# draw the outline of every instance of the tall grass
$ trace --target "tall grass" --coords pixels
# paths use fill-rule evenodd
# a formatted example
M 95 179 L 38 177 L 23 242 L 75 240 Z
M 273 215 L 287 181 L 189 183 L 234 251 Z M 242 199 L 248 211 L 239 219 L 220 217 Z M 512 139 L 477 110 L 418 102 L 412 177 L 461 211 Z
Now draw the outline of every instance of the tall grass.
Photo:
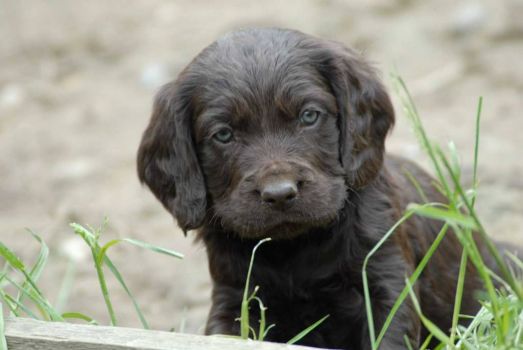
M 91 324 L 98 325 L 98 321 L 87 315 L 79 312 L 60 312 L 58 306 L 53 306 L 38 286 L 38 281 L 42 272 L 46 265 L 49 257 L 49 248 L 37 234 L 28 231 L 40 246 L 40 251 L 34 264 L 30 268 L 11 250 L 4 243 L 0 242 L 0 256 L 4 258 L 5 264 L 0 274 L 0 340 L 0 350 L 7 350 L 4 332 L 2 304 L 6 305 L 12 316 L 19 317 L 28 317 L 41 320 L 63 322 L 74 319 L 84 321 Z M 97 275 L 98 283 L 112 327 L 118 325 L 117 318 L 106 279 L 107 270 L 112 274 L 127 294 L 144 329 L 149 329 L 149 324 L 132 292 L 129 288 L 122 275 L 107 254 L 110 249 L 119 243 L 127 243 L 176 258 L 183 258 L 183 254 L 130 238 L 117 239 L 102 243 L 101 238 L 105 223 L 100 228 L 96 229 L 72 223 L 73 232 L 81 237 L 90 250 L 95 271 Z M 247 273 L 239 321 L 241 332 L 240 338 L 263 341 L 274 324 L 266 326 L 266 313 L 267 309 L 257 294 L 260 287 L 256 286 L 250 294 L 250 282 L 256 251 L 263 243 L 270 241 L 270 237 L 259 242 L 253 249 Z M 292 344 L 300 340 L 322 323 L 329 315 L 322 318 L 293 337 L 287 343 Z M 260 318 L 256 327 L 252 325 L 249 316 L 252 303 L 258 305 Z M 64 284 L 70 283 L 64 280 Z M 62 300 L 60 304 L 66 303 Z
M 4 258 L 5 263 L 0 274 L 0 299 L 7 308 L 12 316 L 25 317 L 49 321 L 58 321 L 63 322 L 70 319 L 82 320 L 92 324 L 99 324 L 96 320 L 82 313 L 76 312 L 61 312 L 59 308 L 52 305 L 38 286 L 38 281 L 49 257 L 49 249 L 45 243 L 37 234 L 29 232 L 40 246 L 40 251 L 34 264 L 30 267 L 25 263 L 10 249 L 4 243 L 0 242 L 0 256 Z M 148 329 L 149 325 L 134 296 L 126 284 L 122 275 L 107 254 L 110 248 L 124 242 L 159 253 L 178 258 L 183 258 L 183 255 L 177 252 L 152 245 L 138 240 L 127 238 L 112 240 L 104 244 L 101 243 L 102 228 L 97 229 L 87 228 L 74 222 L 71 226 L 74 232 L 82 238 L 90 249 L 93 259 L 94 268 L 97 274 L 100 288 L 110 320 L 110 325 L 118 325 L 117 319 L 105 277 L 106 269 L 113 275 L 125 291 L 130 299 L 143 328 Z M 0 327 L 0 350 L 2 350 L 3 333 Z M 0 326 L 3 325 L 3 313 L 0 313 Z
M 247 273 L 241 306 L 241 311 L 239 320 L 240 324 L 240 337 L 244 339 L 252 338 L 253 339 L 262 341 L 267 335 L 269 331 L 275 324 L 271 324 L 267 328 L 266 323 L 266 310 L 267 310 L 262 301 L 257 295 L 259 289 L 258 285 L 254 288 L 251 294 L 249 294 L 250 288 L 250 282 L 256 251 L 262 244 L 271 240 L 271 238 L 267 238 L 259 241 L 255 246 L 252 251 Z M 260 317 L 259 321 L 258 332 L 252 327 L 250 320 L 250 303 L 256 302 L 259 309 Z
M 395 74 L 393 80 L 405 112 L 411 123 L 420 144 L 430 160 L 435 172 L 439 190 L 446 199 L 446 203 L 429 203 L 417 182 L 411 175 L 407 174 L 426 203 L 413 203 L 409 205 L 403 217 L 392 227 L 369 253 L 364 262 L 362 274 L 370 340 L 373 349 L 378 349 L 388 328 L 392 322 L 397 311 L 406 298 L 410 297 L 422 323 L 430 332 L 429 339 L 423 342 L 421 349 L 426 349 L 431 338 L 435 338 L 441 343 L 436 349 L 523 349 L 523 283 L 513 266 L 521 268 L 523 264 L 516 257 L 512 257 L 514 264 L 510 265 L 503 259 L 500 253 L 489 237 L 474 208 L 477 195 L 477 173 L 479 153 L 479 129 L 483 98 L 479 99 L 476 117 L 475 140 L 473 162 L 472 188 L 465 190 L 462 184 L 460 163 L 454 144 L 450 142 L 447 153 L 437 144 L 430 140 L 423 126 L 419 115 L 403 80 Z M 405 285 L 377 336 L 372 314 L 372 307 L 366 269 L 370 260 L 376 252 L 404 221 L 413 215 L 419 215 L 443 221 L 442 228 L 426 254 L 411 276 L 406 278 Z M 463 247 L 450 333 L 440 329 L 423 314 L 412 288 L 444 237 L 449 231 L 450 227 Z M 463 292 L 466 268 L 468 262 L 472 263 L 479 273 L 486 292 L 486 298 L 481 301 L 482 308 L 477 315 L 461 315 L 460 311 Z M 479 235 L 479 239 L 486 247 L 495 260 L 501 276 L 497 276 L 485 263 L 474 236 Z M 458 325 L 460 318 L 473 318 L 467 329 Z M 495 281 L 501 281 L 502 289 L 497 291 Z M 406 348 L 412 346 L 407 343 Z

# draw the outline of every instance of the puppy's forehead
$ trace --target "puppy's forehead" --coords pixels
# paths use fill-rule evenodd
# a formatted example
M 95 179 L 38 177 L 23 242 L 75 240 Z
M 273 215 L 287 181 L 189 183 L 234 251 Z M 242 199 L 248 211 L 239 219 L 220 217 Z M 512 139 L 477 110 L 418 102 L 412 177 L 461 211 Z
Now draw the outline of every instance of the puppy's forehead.
M 257 31 L 236 32 L 217 41 L 202 52 L 193 63 L 193 71 L 202 77 L 198 101 L 203 117 L 225 114 L 230 118 L 242 119 L 241 118 L 274 114 L 274 108 L 287 114 L 292 115 L 306 102 L 311 101 L 330 105 L 325 108 L 335 109 L 333 98 L 330 96 L 328 84 L 317 70 L 299 39 L 305 35 L 297 32 L 273 30 L 255 30 Z

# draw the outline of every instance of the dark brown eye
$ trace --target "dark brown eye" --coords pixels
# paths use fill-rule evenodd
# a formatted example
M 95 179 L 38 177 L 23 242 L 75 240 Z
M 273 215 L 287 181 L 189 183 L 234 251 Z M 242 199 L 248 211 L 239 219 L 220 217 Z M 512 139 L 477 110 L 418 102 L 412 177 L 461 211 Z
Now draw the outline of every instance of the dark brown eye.
M 316 123 L 320 115 L 320 112 L 315 110 L 309 109 L 305 109 L 301 114 L 299 118 L 300 122 L 304 125 L 306 126 L 310 126 Z
M 221 143 L 228 143 L 232 140 L 233 134 L 231 130 L 227 128 L 223 128 L 221 129 L 213 135 L 213 138 L 217 141 Z

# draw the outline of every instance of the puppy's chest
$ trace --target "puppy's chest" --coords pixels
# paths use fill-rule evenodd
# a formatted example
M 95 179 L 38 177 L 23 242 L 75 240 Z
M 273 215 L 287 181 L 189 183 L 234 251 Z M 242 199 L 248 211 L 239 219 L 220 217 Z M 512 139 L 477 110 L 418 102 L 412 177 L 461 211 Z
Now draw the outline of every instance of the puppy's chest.
M 352 268 L 358 264 L 346 252 L 343 243 L 323 250 L 297 249 L 279 249 L 275 246 L 260 252 L 254 264 L 252 278 L 251 287 L 258 286 L 260 295 L 268 306 L 272 303 L 284 312 L 288 309 L 298 309 L 308 311 L 315 310 L 314 315 L 319 314 L 325 310 L 333 312 L 350 304 L 352 308 L 358 308 L 362 300 L 361 283 L 361 275 L 358 269 Z
M 346 348 L 347 344 L 359 337 L 359 327 L 358 323 L 364 311 L 363 298 L 358 288 L 347 280 L 346 276 L 342 276 L 335 274 L 326 279 L 318 280 L 295 278 L 292 274 L 286 275 L 282 273 L 279 283 L 255 280 L 256 285 L 260 287 L 258 292 L 260 298 L 267 308 L 266 315 L 268 323 L 276 325 L 269 337 L 271 341 L 285 342 L 323 317 L 328 316 L 324 322 L 301 343 L 304 344 L 323 347 L 336 345 L 338 347 Z M 337 331 L 340 324 L 344 324 L 344 332 Z
M 337 313 L 341 310 L 348 313 L 357 312 L 363 304 L 363 300 L 358 276 L 353 276 L 349 269 L 341 269 L 334 261 L 332 264 L 319 266 L 315 265 L 294 267 L 290 266 L 277 267 L 273 266 L 258 267 L 261 273 L 254 272 L 251 286 L 259 286 L 259 295 L 268 308 L 286 313 L 293 310 L 317 316 L 323 313 Z

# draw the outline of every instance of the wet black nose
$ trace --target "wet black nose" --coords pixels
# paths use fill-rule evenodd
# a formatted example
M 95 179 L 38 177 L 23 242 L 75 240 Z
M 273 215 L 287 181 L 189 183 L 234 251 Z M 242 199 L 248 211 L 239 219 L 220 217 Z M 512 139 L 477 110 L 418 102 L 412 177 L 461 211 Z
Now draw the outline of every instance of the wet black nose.
M 298 188 L 296 182 L 292 180 L 286 179 L 276 179 L 264 185 L 260 192 L 261 197 L 264 202 L 270 204 L 277 204 L 281 205 L 283 204 L 290 203 L 297 196 L 298 192 Z

